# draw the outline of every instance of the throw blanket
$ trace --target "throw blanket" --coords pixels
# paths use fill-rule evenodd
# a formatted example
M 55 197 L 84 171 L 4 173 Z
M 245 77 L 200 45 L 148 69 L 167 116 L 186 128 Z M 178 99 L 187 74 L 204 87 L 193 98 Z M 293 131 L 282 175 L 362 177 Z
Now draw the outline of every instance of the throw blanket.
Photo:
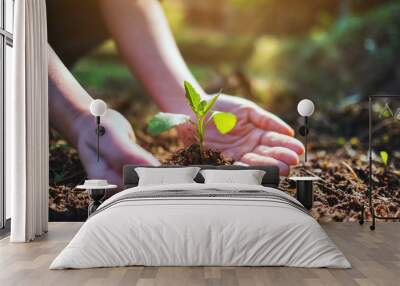
M 175 200 L 189 200 L 194 199 L 201 200 L 199 199 L 207 200 L 214 199 L 227 200 L 225 199 L 236 200 L 242 200 L 244 199 L 248 201 L 253 199 L 259 201 L 266 201 L 289 205 L 307 214 L 308 214 L 308 210 L 300 203 L 282 193 L 281 194 L 268 192 L 265 190 L 250 190 L 228 191 L 216 187 L 214 188 L 206 188 L 202 190 L 192 191 L 194 190 L 174 190 L 152 191 L 145 191 L 131 192 L 118 197 L 115 199 L 107 202 L 100 207 L 91 217 L 101 212 L 122 202 L 135 201 L 142 201 L 158 199 Z

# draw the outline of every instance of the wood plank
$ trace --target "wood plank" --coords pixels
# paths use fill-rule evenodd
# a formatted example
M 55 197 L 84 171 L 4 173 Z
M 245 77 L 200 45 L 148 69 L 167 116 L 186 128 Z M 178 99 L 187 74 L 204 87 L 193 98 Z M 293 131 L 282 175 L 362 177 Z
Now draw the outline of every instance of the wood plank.
M 359 285 L 363 286 L 398 285 L 398 273 L 400 273 L 400 224 L 393 222 L 379 223 L 375 232 L 369 231 L 368 226 L 360 226 L 355 223 L 328 223 L 322 225 L 331 238 L 345 254 L 352 264 L 353 269 L 315 269 L 280 267 L 127 267 L 75 270 L 67 270 L 51 271 L 47 268 L 57 254 L 63 249 L 80 227 L 82 223 L 50 223 L 50 232 L 32 243 L 24 244 L 12 244 L 6 239 L 0 240 L 0 285 L 4 286 L 25 285 L 33 286 L 38 285 L 64 285 L 68 286 L 81 285 L 125 285 L 148 286 L 179 286 L 183 285 L 200 286 L 208 286 L 223 285 L 236 286 L 299 285 L 311 286 L 324 285 Z

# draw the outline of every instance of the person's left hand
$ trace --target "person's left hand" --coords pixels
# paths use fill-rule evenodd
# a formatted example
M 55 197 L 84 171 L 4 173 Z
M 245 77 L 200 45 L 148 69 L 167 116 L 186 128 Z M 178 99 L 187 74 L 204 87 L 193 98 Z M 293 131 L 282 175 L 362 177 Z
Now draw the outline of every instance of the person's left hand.
M 226 95 L 221 95 L 212 109 L 218 111 L 231 112 L 237 116 L 237 123 L 233 130 L 224 135 L 220 134 L 212 122 L 206 129 L 205 145 L 209 148 L 221 151 L 224 156 L 234 159 L 236 164 L 253 165 L 275 165 L 279 167 L 281 175 L 289 175 L 289 165 L 295 165 L 299 163 L 299 155 L 304 154 L 304 147 L 302 143 L 293 137 L 295 132 L 283 121 L 275 115 L 263 109 L 254 103 L 243 98 Z M 187 145 L 195 142 L 194 131 L 189 125 L 179 128 L 180 137 Z
M 97 140 L 95 120 L 91 114 L 81 114 L 76 120 L 75 125 L 77 130 L 79 129 L 76 147 L 79 152 L 80 158 L 90 179 L 107 179 L 109 183 L 120 185 L 122 184 L 122 174 L 123 166 L 127 164 L 146 165 L 158 165 L 160 164 L 155 157 L 139 145 L 138 145 L 131 125 L 124 116 L 115 110 L 109 109 L 106 114 L 101 120 L 101 125 L 105 127 L 106 133 L 100 138 L 100 160 L 97 162 Z

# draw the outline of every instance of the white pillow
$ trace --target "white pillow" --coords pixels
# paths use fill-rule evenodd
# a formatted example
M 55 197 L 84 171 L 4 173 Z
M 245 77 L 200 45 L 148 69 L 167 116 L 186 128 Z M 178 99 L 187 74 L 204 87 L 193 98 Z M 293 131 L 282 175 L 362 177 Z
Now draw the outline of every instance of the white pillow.
M 207 169 L 200 172 L 204 178 L 206 184 L 211 183 L 225 183 L 242 184 L 257 185 L 261 185 L 264 176 L 266 172 L 262 170 L 221 170 Z
M 193 167 L 171 168 L 151 168 L 139 167 L 134 169 L 138 175 L 139 179 L 138 186 L 154 185 L 177 184 L 191 183 L 195 183 L 194 179 L 201 168 L 197 167 Z

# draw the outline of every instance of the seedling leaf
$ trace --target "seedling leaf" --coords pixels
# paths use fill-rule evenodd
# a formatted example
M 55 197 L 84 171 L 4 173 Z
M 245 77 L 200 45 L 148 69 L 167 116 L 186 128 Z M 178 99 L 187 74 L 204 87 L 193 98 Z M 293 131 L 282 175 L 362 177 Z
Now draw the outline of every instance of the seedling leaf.
M 380 117 L 386 118 L 393 117 L 394 115 L 388 103 L 386 103 L 379 116 Z
M 208 103 L 206 100 L 201 100 L 200 104 L 199 113 L 201 115 L 205 115 L 206 113 L 206 111 L 205 110 Z
M 225 134 L 231 131 L 235 126 L 237 121 L 237 117 L 232 113 L 228 112 L 222 112 L 215 111 L 212 115 L 215 125 L 217 129 L 221 134 Z
M 188 100 L 191 107 L 194 113 L 198 114 L 200 110 L 201 99 L 200 95 L 189 82 L 185 81 L 184 84 L 185 91 L 185 95 Z
M 386 151 L 380 151 L 380 156 L 384 165 L 387 166 L 388 162 L 389 155 L 388 154 Z
M 168 130 L 177 126 L 184 123 L 190 122 L 190 117 L 186 115 L 182 114 L 165 113 L 161 112 L 157 114 L 149 121 L 148 126 L 148 132 L 152 135 L 157 135 Z
M 400 108 L 397 108 L 394 116 L 395 120 L 400 121 Z
M 205 107 L 204 112 L 203 110 L 204 114 L 207 114 L 212 107 L 215 103 L 219 96 L 219 94 L 218 94 L 214 96 L 208 103 Z
M 340 146 L 344 146 L 346 142 L 345 138 L 343 137 L 338 137 L 337 140 L 337 144 Z

